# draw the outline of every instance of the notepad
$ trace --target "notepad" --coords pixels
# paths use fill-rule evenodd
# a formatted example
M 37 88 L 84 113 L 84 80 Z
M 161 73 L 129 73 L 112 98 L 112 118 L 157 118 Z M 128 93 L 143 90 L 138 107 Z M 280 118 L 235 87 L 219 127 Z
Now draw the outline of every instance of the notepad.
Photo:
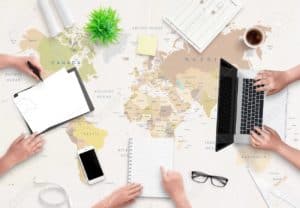
M 237 14 L 242 8 L 241 4 L 239 0 L 182 0 L 173 4 L 178 4 L 172 8 L 172 13 L 163 18 L 165 22 L 179 34 L 188 42 L 199 52 L 203 52 L 206 48 L 213 40 Z
M 14 97 L 14 101 L 17 107 L 24 119 L 31 133 L 33 132 L 42 133 L 57 126 L 77 117 L 92 111 L 94 110 L 93 105 L 81 80 L 76 68 L 68 70 L 63 69 L 57 72 L 38 84 L 15 94 Z
M 140 183 L 143 187 L 141 197 L 169 197 L 165 192 L 161 183 L 161 178 L 160 167 L 162 166 L 166 169 L 173 169 L 173 161 L 174 141 L 170 138 L 154 139 L 130 138 L 128 144 L 128 183 Z
M 139 35 L 138 42 L 137 53 L 141 55 L 155 56 L 156 55 L 157 47 L 157 41 L 158 43 L 157 37 L 149 35 L 141 35 L 140 37 Z

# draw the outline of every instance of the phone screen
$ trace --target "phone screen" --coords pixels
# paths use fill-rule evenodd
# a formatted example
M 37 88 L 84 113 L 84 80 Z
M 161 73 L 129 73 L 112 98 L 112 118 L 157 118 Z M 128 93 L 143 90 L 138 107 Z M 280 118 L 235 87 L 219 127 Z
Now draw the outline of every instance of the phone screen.
M 93 149 L 86 152 L 79 154 L 81 161 L 86 172 L 86 173 L 88 180 L 92 180 L 96 178 L 100 177 L 104 175 L 101 167 L 94 149 L 93 151 Z

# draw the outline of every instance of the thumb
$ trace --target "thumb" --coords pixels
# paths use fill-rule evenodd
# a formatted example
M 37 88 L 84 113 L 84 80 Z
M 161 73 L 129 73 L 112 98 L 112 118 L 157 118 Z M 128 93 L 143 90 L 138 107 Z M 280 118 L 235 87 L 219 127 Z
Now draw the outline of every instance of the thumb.
M 32 70 L 28 68 L 26 71 L 28 74 L 37 80 L 39 80 L 38 76 L 33 73 L 33 71 L 30 71 Z
M 166 172 L 164 167 L 162 165 L 160 168 L 161 175 L 164 180 L 166 177 Z
M 25 135 L 23 132 L 22 134 L 21 134 L 14 140 L 13 144 L 15 144 L 19 142 L 24 139 Z

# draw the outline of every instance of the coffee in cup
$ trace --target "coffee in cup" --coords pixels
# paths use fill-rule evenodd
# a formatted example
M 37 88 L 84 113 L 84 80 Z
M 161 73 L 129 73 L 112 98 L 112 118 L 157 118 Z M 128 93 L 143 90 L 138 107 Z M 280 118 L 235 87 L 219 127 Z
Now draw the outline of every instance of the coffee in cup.
M 265 38 L 265 33 L 260 29 L 256 27 L 252 27 L 254 28 L 249 28 L 249 29 L 245 31 L 243 39 L 245 44 L 250 48 L 252 48 L 254 49 L 260 46 L 264 42 Z

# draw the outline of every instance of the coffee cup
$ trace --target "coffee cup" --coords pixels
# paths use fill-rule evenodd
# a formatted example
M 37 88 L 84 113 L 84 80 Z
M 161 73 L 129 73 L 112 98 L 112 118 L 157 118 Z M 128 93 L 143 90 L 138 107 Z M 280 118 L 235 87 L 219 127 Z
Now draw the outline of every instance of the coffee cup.
M 243 39 L 244 43 L 250 48 L 255 49 L 262 45 L 265 40 L 265 34 L 260 28 L 256 27 L 252 27 L 252 28 L 247 29 L 244 34 Z

